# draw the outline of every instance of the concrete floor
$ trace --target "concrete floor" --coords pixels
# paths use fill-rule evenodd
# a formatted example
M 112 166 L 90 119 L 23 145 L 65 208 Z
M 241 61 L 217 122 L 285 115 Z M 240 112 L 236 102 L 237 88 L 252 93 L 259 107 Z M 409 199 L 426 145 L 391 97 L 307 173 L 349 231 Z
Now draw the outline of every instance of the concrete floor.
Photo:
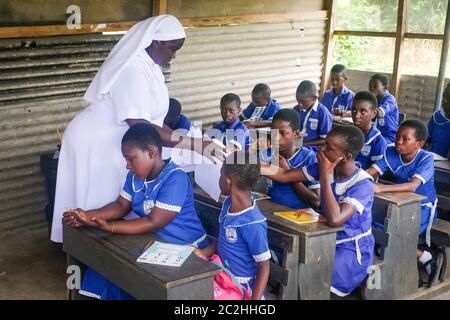
M 48 240 L 48 230 L 43 228 L 19 235 L 0 238 L 0 300 L 8 299 L 13 300 L 28 299 L 37 300 L 41 299 L 58 300 L 67 299 L 66 281 L 67 277 L 66 270 L 66 258 L 62 250 L 61 246 L 54 244 Z M 450 291 L 433 298 L 433 300 L 450 300 Z
M 45 227 L 37 230 L 14 236 L 14 235 L 0 238 L 0 300 L 5 299 L 15 300 L 24 299 L 30 299 L 34 300 L 43 299 L 59 300 L 67 298 L 66 283 L 66 259 L 61 247 L 50 242 L 48 238 L 48 231 Z

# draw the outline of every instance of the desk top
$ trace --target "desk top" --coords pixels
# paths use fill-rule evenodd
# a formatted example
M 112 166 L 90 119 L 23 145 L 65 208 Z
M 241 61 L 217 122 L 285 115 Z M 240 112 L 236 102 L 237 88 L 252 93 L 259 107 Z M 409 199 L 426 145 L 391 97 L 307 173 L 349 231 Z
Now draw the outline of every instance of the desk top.
M 446 160 L 442 160 L 444 161 L 435 161 L 434 165 L 436 170 L 447 171 L 449 171 L 450 173 L 450 161 Z
M 220 269 L 208 262 L 201 259 L 194 254 L 190 255 L 181 267 L 164 266 L 160 265 L 141 263 L 137 263 L 136 260 L 141 254 L 142 249 L 150 240 L 164 242 L 153 234 L 124 235 L 118 234 L 112 234 L 96 229 L 87 227 L 75 228 L 64 226 L 64 240 L 63 247 L 64 251 L 86 265 L 94 267 L 88 262 L 94 258 L 99 260 L 105 256 L 112 257 L 116 260 L 120 260 L 121 264 L 127 265 L 127 270 L 138 271 L 136 276 L 140 275 L 153 278 L 163 286 L 167 288 L 205 278 L 212 276 L 220 272 Z M 95 270 L 101 273 L 103 273 L 99 270 Z
M 375 199 L 379 199 L 384 200 L 390 203 L 393 203 L 399 206 L 402 206 L 411 203 L 415 202 L 419 202 L 425 199 L 426 199 L 426 197 L 412 192 L 389 192 L 385 193 L 375 194 Z
M 336 115 L 333 115 L 333 122 L 337 124 L 341 124 L 348 125 L 354 124 L 353 123 L 352 117 L 344 117 Z
M 343 230 L 343 227 L 333 228 L 328 226 L 325 222 L 321 222 L 304 224 L 297 224 L 282 218 L 273 214 L 273 212 L 292 211 L 293 209 L 275 203 L 269 200 L 258 200 L 257 204 L 264 216 L 267 218 L 269 225 L 289 231 L 307 237 L 313 237 L 336 232 Z M 220 207 L 223 200 L 222 196 L 218 203 L 216 202 L 205 192 L 199 188 L 194 188 L 194 193 L 195 199 Z

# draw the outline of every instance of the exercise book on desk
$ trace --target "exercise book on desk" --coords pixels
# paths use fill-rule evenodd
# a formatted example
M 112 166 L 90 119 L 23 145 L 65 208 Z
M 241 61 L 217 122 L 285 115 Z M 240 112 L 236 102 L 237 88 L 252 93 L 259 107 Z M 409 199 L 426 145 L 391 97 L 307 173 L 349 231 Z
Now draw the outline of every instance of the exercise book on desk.
M 327 221 L 326 217 L 323 216 L 318 213 L 312 209 L 310 208 L 306 208 L 308 209 L 301 209 L 294 211 L 277 212 L 273 212 L 273 214 L 298 224 L 304 224 L 318 222 L 322 222 Z
M 192 246 L 178 245 L 166 243 L 155 241 L 149 248 L 145 250 L 141 256 L 137 258 L 137 262 L 169 266 L 173 266 L 178 267 L 182 265 L 186 259 L 187 259 L 194 249 Z

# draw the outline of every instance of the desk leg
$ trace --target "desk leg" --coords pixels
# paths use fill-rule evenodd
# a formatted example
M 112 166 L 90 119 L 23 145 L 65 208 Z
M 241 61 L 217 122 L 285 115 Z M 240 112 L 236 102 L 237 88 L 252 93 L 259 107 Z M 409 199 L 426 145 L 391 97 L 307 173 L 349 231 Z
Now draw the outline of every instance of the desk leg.
M 336 233 L 332 233 L 321 236 L 318 236 L 310 238 L 300 239 L 300 254 L 298 274 L 299 284 L 299 300 L 330 300 L 330 283 L 334 265 L 334 261 L 336 242 Z

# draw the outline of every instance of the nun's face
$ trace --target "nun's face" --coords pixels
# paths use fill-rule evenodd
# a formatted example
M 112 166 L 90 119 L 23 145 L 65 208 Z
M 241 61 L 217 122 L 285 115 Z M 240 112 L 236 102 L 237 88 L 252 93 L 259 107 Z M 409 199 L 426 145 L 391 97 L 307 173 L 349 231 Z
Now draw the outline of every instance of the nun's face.
M 168 41 L 158 41 L 156 40 L 152 42 L 149 53 L 152 58 L 157 64 L 161 65 L 165 65 L 169 64 L 171 60 L 175 58 L 177 51 L 183 46 L 185 39 L 180 39 Z

